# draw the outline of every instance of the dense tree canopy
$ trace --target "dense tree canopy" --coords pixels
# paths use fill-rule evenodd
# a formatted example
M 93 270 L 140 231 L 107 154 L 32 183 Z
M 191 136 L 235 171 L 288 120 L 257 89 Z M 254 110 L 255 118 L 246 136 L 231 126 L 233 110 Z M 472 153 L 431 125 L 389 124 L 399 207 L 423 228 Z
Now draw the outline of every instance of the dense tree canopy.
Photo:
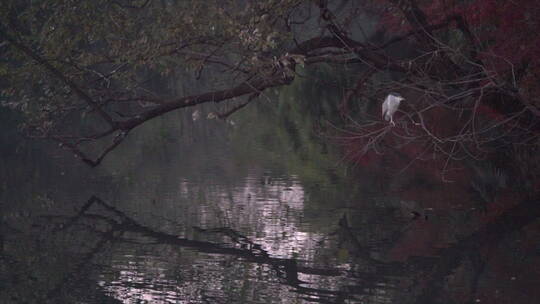
M 437 152 L 453 160 L 467 156 L 482 157 L 492 147 L 534 144 L 539 130 L 538 39 L 534 34 L 538 28 L 539 13 L 533 1 L 495 1 L 485 0 L 463 1 L 427 1 L 279 0 L 257 1 L 223 0 L 114 0 L 81 1 L 67 0 L 4 0 L 0 7 L 0 83 L 2 104 L 24 113 L 23 131 L 30 136 L 56 140 L 90 165 L 95 166 L 135 128 L 166 113 L 208 102 L 232 101 L 235 105 L 217 116 L 224 118 L 251 102 L 264 96 L 266 90 L 289 84 L 297 77 L 304 77 L 313 65 L 351 66 L 339 106 L 345 119 L 354 122 L 347 132 L 362 144 L 357 153 L 377 150 L 390 135 L 397 147 L 413 143 L 424 147 L 419 154 Z M 378 107 L 366 107 L 363 112 L 354 114 L 348 110 L 353 102 L 368 104 L 372 101 L 381 101 L 389 91 L 399 91 L 407 100 L 393 128 L 381 119 Z M 149 84 L 161 81 L 181 71 L 202 84 L 181 97 L 168 94 Z M 100 152 L 87 148 L 99 141 Z M 375 29 L 370 28 L 372 18 L 380 21 Z

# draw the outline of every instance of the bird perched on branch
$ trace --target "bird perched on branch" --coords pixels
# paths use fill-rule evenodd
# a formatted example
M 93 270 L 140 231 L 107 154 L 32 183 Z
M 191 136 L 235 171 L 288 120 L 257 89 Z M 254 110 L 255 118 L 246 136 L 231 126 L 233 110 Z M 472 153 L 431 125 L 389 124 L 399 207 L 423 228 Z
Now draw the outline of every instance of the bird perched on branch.
M 391 92 L 386 98 L 382 105 L 382 114 L 385 120 L 390 122 L 394 127 L 396 125 L 395 124 L 393 120 L 393 116 L 397 110 L 399 106 L 401 101 L 405 99 L 398 93 Z

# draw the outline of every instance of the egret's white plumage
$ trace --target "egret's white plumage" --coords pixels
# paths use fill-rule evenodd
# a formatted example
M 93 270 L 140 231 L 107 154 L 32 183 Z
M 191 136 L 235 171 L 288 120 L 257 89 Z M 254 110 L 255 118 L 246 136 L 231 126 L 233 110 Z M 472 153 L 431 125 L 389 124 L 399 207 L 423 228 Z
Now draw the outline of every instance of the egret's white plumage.
M 393 120 L 393 116 L 397 110 L 400 104 L 401 100 L 405 100 L 404 99 L 400 94 L 396 93 L 390 93 L 386 98 L 382 105 L 382 114 L 385 120 L 390 122 L 392 125 L 396 125 L 395 124 Z

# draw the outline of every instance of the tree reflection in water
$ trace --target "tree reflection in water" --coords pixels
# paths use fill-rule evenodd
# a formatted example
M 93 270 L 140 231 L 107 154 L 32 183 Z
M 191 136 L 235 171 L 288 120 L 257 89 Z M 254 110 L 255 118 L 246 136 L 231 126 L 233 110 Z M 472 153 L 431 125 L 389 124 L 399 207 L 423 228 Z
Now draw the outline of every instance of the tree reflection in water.
M 300 280 L 301 276 L 319 276 L 327 278 L 335 286 L 339 285 L 338 278 L 342 276 L 342 271 L 338 269 L 325 269 L 303 266 L 296 259 L 277 258 L 271 257 L 261 245 L 253 242 L 238 232 L 226 227 L 209 229 L 194 227 L 196 231 L 202 235 L 211 234 L 220 235 L 229 242 L 224 243 L 217 243 L 190 239 L 154 230 L 139 223 L 120 211 L 94 196 L 87 202 L 76 216 L 65 220 L 66 224 L 62 225 L 62 229 L 68 229 L 83 222 L 92 222 L 91 226 L 106 226 L 110 229 L 93 231 L 103 236 L 99 248 L 104 241 L 127 243 L 133 245 L 146 245 L 150 244 L 161 247 L 166 244 L 173 251 L 187 248 L 192 249 L 199 253 L 212 254 L 217 254 L 224 258 L 230 256 L 236 261 L 252 263 L 258 265 L 248 272 L 247 276 L 255 276 L 257 271 L 264 270 L 275 277 L 269 280 L 293 287 L 295 292 L 310 300 L 320 302 L 333 302 L 337 299 L 354 299 L 356 295 L 339 290 L 309 287 L 310 283 Z M 135 298 L 150 301 L 163 300 L 168 297 L 190 301 L 198 298 L 202 301 L 219 298 L 204 294 L 225 288 L 220 286 L 221 280 L 215 277 L 211 281 L 189 282 L 181 283 L 168 280 L 158 280 L 148 284 L 142 278 L 143 274 L 138 273 L 138 269 L 134 268 L 130 271 L 123 270 L 114 282 L 99 282 L 101 286 L 116 298 L 128 300 Z M 96 207 L 101 207 L 105 212 L 98 214 L 91 212 Z M 48 296 L 54 296 L 57 292 L 50 292 Z M 212 264 L 203 266 L 212 268 Z M 159 278 L 165 274 L 158 274 Z M 62 288 L 66 288 L 62 282 Z M 227 301 L 222 294 L 223 300 Z
M 62 303 L 68 299 L 81 298 L 97 303 L 132 303 L 136 299 L 141 303 L 247 303 L 268 302 L 295 303 L 302 299 L 308 302 L 327 303 L 389 303 L 398 300 L 402 303 L 448 303 L 441 296 L 448 292 L 448 279 L 466 264 L 470 265 L 472 274 L 468 280 L 468 285 L 460 288 L 468 291 L 468 302 L 473 301 L 488 261 L 484 251 L 499 247 L 500 241 L 532 223 L 540 216 L 540 206 L 536 200 L 527 200 L 507 211 L 491 223 L 445 248 L 440 248 L 432 258 L 417 258 L 404 261 L 390 261 L 375 257 L 376 248 L 362 243 L 344 215 L 335 226 L 336 230 L 319 242 L 320 246 L 330 245 L 347 250 L 350 256 L 347 262 L 335 262 L 329 266 L 317 266 L 311 261 L 294 258 L 274 257 L 264 246 L 230 227 L 217 227 L 211 228 L 193 227 L 193 237 L 186 237 L 160 231 L 145 225 L 99 198 L 93 195 L 74 216 L 45 216 L 43 226 L 50 227 L 50 233 L 56 235 L 80 235 L 84 240 L 76 257 L 66 262 L 64 273 L 32 300 L 24 299 L 20 302 Z M 2 266 L 19 267 L 16 257 L 2 251 Z M 29 275 L 25 279 L 20 271 L 17 277 L 10 280 L 42 280 Z M 11 299 L 18 300 L 16 291 Z M 422 217 L 412 221 L 425 221 Z

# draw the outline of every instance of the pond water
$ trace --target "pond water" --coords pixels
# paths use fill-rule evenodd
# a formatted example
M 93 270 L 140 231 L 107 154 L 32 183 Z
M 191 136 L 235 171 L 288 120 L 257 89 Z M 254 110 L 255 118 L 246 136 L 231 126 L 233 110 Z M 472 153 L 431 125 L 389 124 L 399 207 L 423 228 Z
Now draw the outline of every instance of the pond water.
M 348 168 L 322 141 L 310 137 L 296 125 L 280 129 L 259 116 L 264 109 L 245 114 L 236 124 L 214 121 L 190 121 L 190 113 L 176 113 L 142 128 L 95 170 L 87 168 L 60 149 L 35 149 L 5 157 L 2 165 L 0 303 L 534 303 L 540 299 L 538 289 L 540 266 L 539 208 L 535 201 L 518 198 L 519 203 L 494 215 L 463 203 L 465 192 L 456 192 L 455 186 L 442 183 L 429 183 L 420 178 L 410 179 Z M 417 176 L 413 170 L 405 176 Z

